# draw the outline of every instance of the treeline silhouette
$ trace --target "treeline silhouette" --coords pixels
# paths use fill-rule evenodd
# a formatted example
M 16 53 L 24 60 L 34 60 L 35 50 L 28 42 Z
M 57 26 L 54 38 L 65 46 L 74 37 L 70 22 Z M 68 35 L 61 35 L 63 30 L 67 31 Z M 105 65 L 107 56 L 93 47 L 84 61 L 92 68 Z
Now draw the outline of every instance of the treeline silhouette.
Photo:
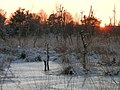
M 43 34 L 52 34 L 56 35 L 56 39 L 58 36 L 62 36 L 62 38 L 66 38 L 72 35 L 76 35 L 79 33 L 81 33 L 81 31 L 90 35 L 94 35 L 95 33 L 106 32 L 111 32 L 116 34 L 114 35 L 119 34 L 120 36 L 120 29 L 119 27 L 107 26 L 104 28 L 100 28 L 101 20 L 95 17 L 91 8 L 90 11 L 89 16 L 85 15 L 79 20 L 75 21 L 70 12 L 68 12 L 60 5 L 56 11 L 56 12 L 51 14 L 47 17 L 46 11 L 45 13 L 44 10 L 41 10 L 38 14 L 34 13 L 32 13 L 28 10 L 23 9 L 25 8 L 20 8 L 10 15 L 9 20 L 5 17 L 6 13 L 5 14 L 4 10 L 0 9 L 0 34 L 1 38 L 5 40 L 5 36 L 11 36 L 9 37 L 17 36 L 21 37 L 32 36 L 40 36 Z

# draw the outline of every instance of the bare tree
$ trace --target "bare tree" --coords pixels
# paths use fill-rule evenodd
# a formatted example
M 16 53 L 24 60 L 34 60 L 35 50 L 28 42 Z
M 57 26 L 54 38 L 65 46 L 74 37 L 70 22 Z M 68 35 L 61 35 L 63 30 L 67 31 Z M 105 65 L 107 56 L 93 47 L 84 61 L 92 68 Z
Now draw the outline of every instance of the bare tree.
M 85 14 L 82 20 L 81 18 L 82 25 L 78 27 L 80 27 L 79 30 L 80 28 L 79 34 L 80 34 L 83 47 L 82 56 L 83 54 L 83 60 L 82 64 L 84 69 L 87 70 L 88 70 L 87 65 L 87 58 L 86 57 L 88 52 L 88 48 L 89 46 L 92 42 L 92 38 L 94 35 L 94 28 L 100 25 L 101 21 L 100 21 L 95 17 L 93 13 L 94 13 L 92 9 L 92 7 L 91 5 L 90 11 L 88 16 L 88 18 Z
M 46 58 L 42 61 L 44 61 L 44 71 L 48 71 L 47 70 L 49 71 L 49 44 L 46 43 Z

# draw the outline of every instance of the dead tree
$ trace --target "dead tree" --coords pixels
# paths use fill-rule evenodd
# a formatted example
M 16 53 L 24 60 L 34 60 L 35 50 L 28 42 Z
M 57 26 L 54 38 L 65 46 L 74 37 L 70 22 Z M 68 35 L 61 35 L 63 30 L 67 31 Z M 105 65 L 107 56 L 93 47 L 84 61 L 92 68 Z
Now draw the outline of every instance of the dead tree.
M 49 50 L 48 43 L 46 49 L 47 47 L 47 70 L 49 70 Z
M 85 14 L 83 18 L 85 19 L 81 19 L 81 24 L 82 22 L 80 33 L 81 39 L 83 46 L 83 54 L 82 52 L 83 58 L 83 64 L 82 64 L 84 69 L 87 70 L 88 70 L 87 66 L 87 62 L 86 57 L 88 53 L 88 48 L 92 42 L 92 38 L 94 35 L 94 27 L 96 27 L 100 25 L 101 21 L 98 20 L 100 19 L 97 19 L 94 15 L 92 8 L 92 7 L 91 5 L 89 14 L 87 17 Z
M 83 63 L 82 64 L 84 69 L 87 69 L 86 64 L 86 59 L 87 49 L 87 45 L 85 41 L 85 37 L 84 39 L 85 36 L 82 30 L 80 33 L 80 34 L 83 46 L 83 50 L 84 48 L 83 53 Z
M 48 71 L 47 70 L 49 71 L 49 49 L 48 45 L 50 44 L 47 44 L 46 47 L 46 57 L 47 57 L 45 61 L 44 59 L 44 67 L 45 65 L 44 71 Z

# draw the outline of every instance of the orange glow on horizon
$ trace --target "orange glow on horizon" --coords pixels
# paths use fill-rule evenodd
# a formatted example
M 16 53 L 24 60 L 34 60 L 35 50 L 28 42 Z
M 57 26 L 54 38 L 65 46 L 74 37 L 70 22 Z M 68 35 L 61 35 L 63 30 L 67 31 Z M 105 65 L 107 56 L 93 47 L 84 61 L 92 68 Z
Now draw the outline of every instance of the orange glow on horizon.
M 106 27 L 105 26 L 105 24 L 101 23 L 100 26 L 102 28 Z
M 40 13 L 38 12 L 42 9 L 49 15 L 54 12 L 56 12 L 56 5 L 59 4 L 57 5 L 61 4 L 67 12 L 70 12 L 73 16 L 75 20 L 77 18 L 76 15 L 77 13 L 78 15 L 79 20 L 81 16 L 80 12 L 83 11 L 83 15 L 87 15 L 88 17 L 89 13 L 91 4 L 93 7 L 93 9 L 95 17 L 99 18 L 107 24 L 108 24 L 110 20 L 109 21 L 109 16 L 113 17 L 113 15 L 114 3 L 116 6 L 116 22 L 117 20 L 116 25 L 120 19 L 120 14 L 119 10 L 120 6 L 120 1 L 118 0 L 0 0 L 0 9 L 3 9 L 6 13 L 7 11 L 7 18 L 9 18 L 12 12 L 13 14 L 19 7 L 24 8 L 27 10 L 28 10 L 33 13 Z M 113 24 L 113 20 L 112 18 L 112 22 Z

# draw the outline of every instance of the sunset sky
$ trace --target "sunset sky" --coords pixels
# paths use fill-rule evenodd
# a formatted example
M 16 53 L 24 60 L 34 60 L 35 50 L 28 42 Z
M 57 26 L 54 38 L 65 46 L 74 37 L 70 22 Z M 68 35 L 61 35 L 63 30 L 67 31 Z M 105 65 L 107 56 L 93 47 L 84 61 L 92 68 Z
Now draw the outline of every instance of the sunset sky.
M 56 4 L 62 4 L 67 11 L 71 12 L 71 13 L 75 18 L 76 14 L 80 15 L 80 12 L 83 11 L 85 12 L 82 14 L 88 15 L 89 13 L 90 7 L 92 4 L 95 14 L 96 17 L 101 19 L 103 23 L 104 23 L 108 24 L 109 22 L 109 17 L 113 18 L 113 14 L 114 4 L 116 5 L 116 23 L 117 21 L 117 24 L 120 19 L 120 0 L 0 0 L 0 9 L 3 9 L 6 13 L 7 11 L 7 15 L 8 17 L 11 13 L 16 12 L 14 11 L 20 7 L 27 9 L 25 10 L 30 10 L 30 12 L 36 12 L 36 13 L 40 11 L 42 9 L 49 15 L 51 12 L 52 14 L 54 10 L 55 11 Z M 113 19 L 112 20 L 113 22 Z

